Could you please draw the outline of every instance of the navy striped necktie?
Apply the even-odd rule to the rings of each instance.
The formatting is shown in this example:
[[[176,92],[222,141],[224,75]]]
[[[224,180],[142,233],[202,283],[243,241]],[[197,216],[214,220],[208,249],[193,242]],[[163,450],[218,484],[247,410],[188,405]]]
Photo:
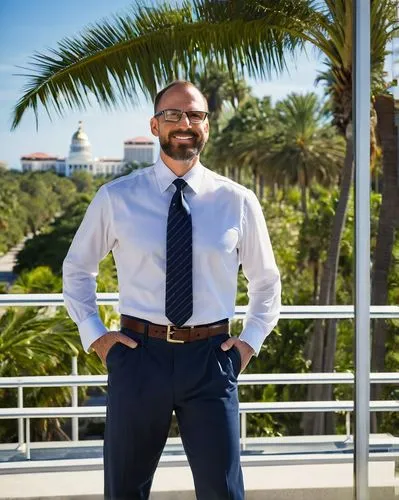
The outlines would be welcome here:
[[[173,195],[169,209],[167,228],[166,273],[166,297],[165,310],[167,318],[176,326],[183,326],[188,319],[192,316],[193,310],[192,271],[192,223],[190,209],[184,196],[183,189],[188,185],[183,179],[179,178],[172,183],[176,186],[176,191]]]

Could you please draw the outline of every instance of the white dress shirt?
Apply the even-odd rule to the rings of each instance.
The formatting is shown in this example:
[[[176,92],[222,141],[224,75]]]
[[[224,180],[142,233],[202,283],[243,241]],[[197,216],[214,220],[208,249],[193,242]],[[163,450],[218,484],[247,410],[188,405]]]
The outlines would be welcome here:
[[[169,205],[176,187],[172,184],[176,176],[160,159],[152,166],[138,170],[101,186],[89,206],[63,263],[63,294],[68,312],[78,327],[84,349],[88,352],[90,345],[107,331],[99,316],[96,301],[96,278],[100,261],[112,250],[116,265],[119,289],[119,313],[146,319],[153,323],[167,325],[169,321],[165,315],[166,233]],[[240,263],[248,282],[249,305],[240,339],[246,342],[259,354],[262,343],[278,322],[281,304],[281,283],[264,217],[259,202],[252,191],[198,164],[182,177],[188,184],[183,193],[191,209],[193,232],[193,313],[186,326],[206,324],[234,316],[237,287],[237,274]]]

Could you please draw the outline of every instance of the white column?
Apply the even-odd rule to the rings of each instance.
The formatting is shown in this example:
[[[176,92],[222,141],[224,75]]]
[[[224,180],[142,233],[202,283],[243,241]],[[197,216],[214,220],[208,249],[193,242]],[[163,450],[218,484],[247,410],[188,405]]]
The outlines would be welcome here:
[[[355,294],[355,320],[356,342],[355,365],[356,369],[355,378],[355,428],[354,473],[355,500],[369,500],[368,472],[370,416],[369,412],[370,396],[370,0],[354,0],[353,4],[354,12],[354,78],[353,82],[354,98],[353,120],[354,124],[355,195],[355,242],[356,252],[355,277],[356,281]]]
[[[23,418],[19,418],[18,421],[18,441],[19,447],[20,447],[24,446],[25,442],[24,433],[24,423]],[[18,386],[18,408],[23,408],[23,388],[22,386]]]
[[[79,417],[72,417],[72,441],[79,441]],[[72,393],[72,407],[78,407],[78,386],[75,385],[71,387]],[[77,356],[72,356],[72,375],[78,375]]]

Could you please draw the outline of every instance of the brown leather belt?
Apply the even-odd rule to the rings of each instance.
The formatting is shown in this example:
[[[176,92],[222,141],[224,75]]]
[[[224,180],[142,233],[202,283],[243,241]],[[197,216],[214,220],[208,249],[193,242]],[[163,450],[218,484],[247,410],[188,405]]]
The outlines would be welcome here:
[[[166,340],[167,342],[180,343],[193,342],[193,341],[205,339],[212,336],[229,333],[229,322],[209,326],[177,327],[173,325],[160,325],[148,323],[148,336],[155,338]],[[125,327],[137,333],[145,334],[145,327],[147,323],[121,315],[121,327]]]

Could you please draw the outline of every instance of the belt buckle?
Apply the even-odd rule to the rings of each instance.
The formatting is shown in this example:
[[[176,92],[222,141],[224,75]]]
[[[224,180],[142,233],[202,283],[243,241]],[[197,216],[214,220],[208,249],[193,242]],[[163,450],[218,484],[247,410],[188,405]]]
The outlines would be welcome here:
[[[176,340],[172,338],[174,331],[171,331],[171,327],[174,325],[167,325],[167,336],[166,338],[167,342],[174,343],[185,343],[185,341],[183,340]]]

